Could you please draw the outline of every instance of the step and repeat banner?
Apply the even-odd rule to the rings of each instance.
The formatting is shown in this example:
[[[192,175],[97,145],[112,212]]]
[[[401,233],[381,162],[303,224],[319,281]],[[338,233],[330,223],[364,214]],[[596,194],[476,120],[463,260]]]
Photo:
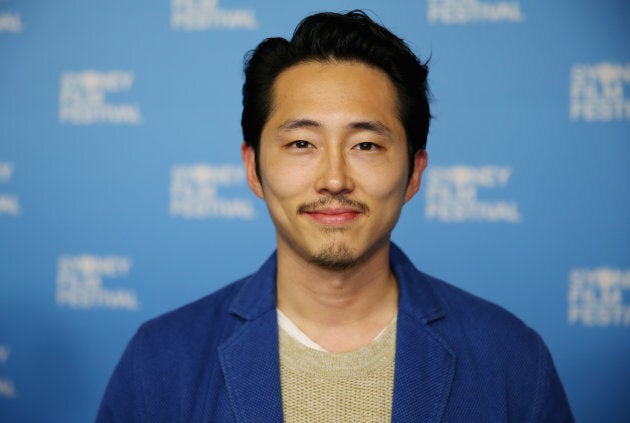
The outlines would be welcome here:
[[[629,1],[432,0],[382,1],[234,0],[54,1],[0,0],[0,422],[84,422],[93,420],[106,383],[128,340],[142,322],[207,294],[257,269],[275,247],[274,231],[263,202],[249,192],[239,157],[242,69],[244,54],[267,36],[290,36],[297,22],[312,11],[363,9],[405,39],[421,58],[429,58],[434,120],[428,142],[429,162],[420,194],[406,206],[393,237],[420,269],[506,307],[538,331],[549,345],[578,422],[630,422],[630,23]]]

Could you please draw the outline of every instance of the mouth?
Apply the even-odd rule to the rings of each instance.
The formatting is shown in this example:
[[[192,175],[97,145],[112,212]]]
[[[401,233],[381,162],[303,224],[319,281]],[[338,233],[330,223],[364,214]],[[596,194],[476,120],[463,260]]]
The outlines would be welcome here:
[[[326,208],[304,211],[304,213],[320,224],[329,225],[342,225],[347,224],[357,219],[363,212],[353,209],[344,207],[342,208]]]
[[[317,222],[324,225],[344,225],[354,221],[364,214],[368,214],[369,209],[365,204],[342,196],[337,198],[324,198],[309,204],[305,204],[298,208],[298,213],[307,215],[312,219]]]

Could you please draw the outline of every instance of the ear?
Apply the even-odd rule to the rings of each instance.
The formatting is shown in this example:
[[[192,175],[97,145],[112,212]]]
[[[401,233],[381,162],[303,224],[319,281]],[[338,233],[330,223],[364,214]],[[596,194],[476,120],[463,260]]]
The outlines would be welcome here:
[[[241,146],[241,155],[245,171],[248,184],[253,193],[260,198],[264,200],[262,185],[258,177],[256,170],[256,163],[255,150],[249,145],[244,141]]]
[[[404,199],[405,203],[409,201],[418,191],[421,185],[422,175],[427,165],[428,160],[428,156],[427,151],[423,149],[415,153],[414,157],[414,164],[412,174],[409,180]]]

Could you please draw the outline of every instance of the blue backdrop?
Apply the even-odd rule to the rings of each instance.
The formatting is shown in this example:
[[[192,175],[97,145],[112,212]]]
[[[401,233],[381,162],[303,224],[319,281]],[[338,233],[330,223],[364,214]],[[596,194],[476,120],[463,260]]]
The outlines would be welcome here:
[[[430,56],[434,119],[428,144],[429,165],[420,194],[406,207],[393,237],[421,269],[502,305],[539,331],[550,347],[577,419],[582,422],[630,422],[630,30],[630,1],[433,0],[385,1],[280,0],[40,1],[0,0],[0,422],[83,422],[92,420],[108,379],[128,340],[141,322],[204,295],[256,269],[274,248],[274,232],[263,203],[248,192],[240,162],[240,111],[243,55],[266,36],[289,36],[299,19],[314,11],[365,8],[404,39],[423,58]]]

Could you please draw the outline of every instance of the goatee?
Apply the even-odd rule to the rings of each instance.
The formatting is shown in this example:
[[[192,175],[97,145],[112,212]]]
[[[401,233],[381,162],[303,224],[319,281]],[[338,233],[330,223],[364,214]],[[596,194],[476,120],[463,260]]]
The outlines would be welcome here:
[[[355,266],[357,264],[357,260],[352,250],[344,243],[331,243],[318,251],[309,261],[313,264],[328,270],[340,271],[348,269]]]

